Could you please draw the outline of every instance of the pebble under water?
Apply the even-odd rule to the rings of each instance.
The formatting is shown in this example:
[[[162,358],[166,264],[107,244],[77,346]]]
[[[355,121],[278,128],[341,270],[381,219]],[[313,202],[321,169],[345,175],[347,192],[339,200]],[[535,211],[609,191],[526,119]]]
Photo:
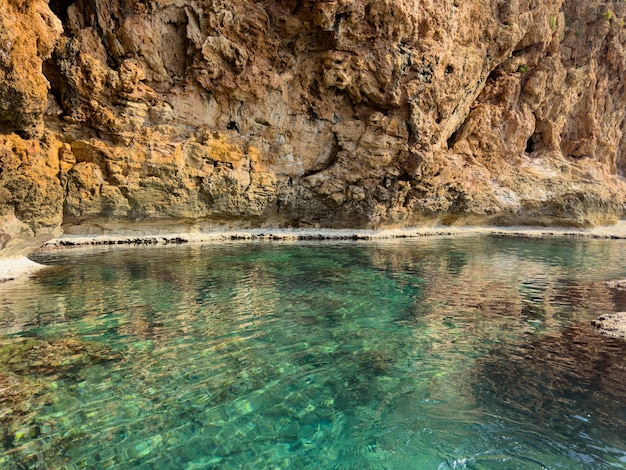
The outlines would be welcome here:
[[[486,237],[467,237],[376,242],[278,243],[271,242],[55,251],[37,255],[34,260],[52,266],[29,280],[0,285],[0,459],[0,468],[135,469],[252,469],[275,468],[350,469],[583,469],[626,468],[626,342],[595,334],[589,321],[603,313],[626,309],[622,298],[602,282],[626,277],[626,243],[619,241],[534,240]]]

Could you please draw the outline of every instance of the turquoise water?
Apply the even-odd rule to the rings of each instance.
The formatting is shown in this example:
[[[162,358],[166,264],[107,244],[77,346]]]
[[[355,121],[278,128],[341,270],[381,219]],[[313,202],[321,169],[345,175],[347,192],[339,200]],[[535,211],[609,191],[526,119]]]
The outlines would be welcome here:
[[[596,335],[588,324],[591,318],[626,306],[603,285],[604,280],[626,277],[626,243],[619,241],[567,241],[507,239],[485,237],[366,243],[255,243],[57,251],[36,256],[37,261],[55,266],[29,281],[0,286],[0,335],[5,343],[32,338],[48,341],[69,338],[110,347],[111,357],[98,362],[80,361],[56,374],[33,368],[30,377],[44,384],[43,391],[9,413],[1,413],[0,468],[224,469],[241,468],[390,469],[583,469],[626,468],[626,343]]]

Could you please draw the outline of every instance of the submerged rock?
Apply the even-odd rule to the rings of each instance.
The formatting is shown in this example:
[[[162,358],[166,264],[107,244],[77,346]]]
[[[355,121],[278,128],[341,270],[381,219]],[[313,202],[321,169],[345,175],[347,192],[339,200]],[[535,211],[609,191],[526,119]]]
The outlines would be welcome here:
[[[20,410],[24,410],[29,408],[28,400],[41,392],[44,387],[42,382],[37,380],[23,377],[5,370],[0,370],[0,390],[2,390],[0,397],[0,422],[2,422],[15,413],[15,409]]]
[[[626,312],[619,312],[600,316],[598,319],[592,321],[591,323],[600,334],[612,337],[626,339]]]
[[[57,379],[77,368],[98,362],[121,359],[121,355],[113,351],[105,344],[84,341],[71,337],[56,339],[14,338],[0,337],[0,441],[6,447],[16,445],[20,439],[27,436],[25,425],[28,421],[28,413],[32,410],[54,401],[53,395]]]
[[[33,375],[48,375],[67,371],[73,367],[98,362],[117,359],[121,357],[119,353],[113,352],[108,346],[98,343],[91,343],[70,337],[68,338],[46,340],[30,338],[23,338],[5,339],[0,342],[0,370],[5,370],[16,374]]]

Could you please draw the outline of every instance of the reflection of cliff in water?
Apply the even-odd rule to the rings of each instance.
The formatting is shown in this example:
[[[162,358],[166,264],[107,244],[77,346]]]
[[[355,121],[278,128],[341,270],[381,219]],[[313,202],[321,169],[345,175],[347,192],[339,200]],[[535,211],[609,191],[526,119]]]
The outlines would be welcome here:
[[[615,306],[615,311],[626,311],[626,288],[615,288],[611,289],[612,293],[612,299]]]
[[[494,351],[491,355],[478,361],[479,371],[475,376],[480,379],[475,385],[475,393],[478,404],[486,409],[494,410],[506,420],[527,422],[531,416],[536,426],[573,436],[579,435],[582,441],[589,444],[596,429],[610,430],[615,438],[626,435],[626,409],[624,405],[626,394],[626,342],[605,337],[594,333],[590,325],[584,324],[564,329],[560,334],[543,338],[511,349],[504,347]],[[610,441],[612,436],[602,436]]]

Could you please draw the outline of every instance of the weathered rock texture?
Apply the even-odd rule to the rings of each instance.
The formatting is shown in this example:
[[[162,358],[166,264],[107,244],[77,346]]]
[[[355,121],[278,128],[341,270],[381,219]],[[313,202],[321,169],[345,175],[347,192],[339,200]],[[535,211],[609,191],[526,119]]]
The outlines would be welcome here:
[[[613,313],[606,313],[591,321],[591,323],[597,332],[603,335],[617,338],[626,339],[626,311],[618,311]],[[626,301],[626,279],[608,281],[604,283],[612,292],[613,301],[617,310],[623,309]]]
[[[39,0],[0,0],[0,133],[0,215],[3,221],[0,237],[6,252],[17,250],[25,236],[50,236],[63,221],[66,230],[104,229],[111,220],[133,223],[179,220],[200,226],[265,226],[384,227],[439,223],[558,224],[580,226],[614,223],[624,212],[626,188],[622,175],[626,166],[626,95],[623,78],[626,70],[626,3],[579,0],[324,0],[161,0],[152,2],[105,0],[52,1],[49,6]]]
[[[592,324],[600,334],[612,337],[626,339],[626,312],[617,312],[615,313],[602,315],[597,320],[592,320]]]

